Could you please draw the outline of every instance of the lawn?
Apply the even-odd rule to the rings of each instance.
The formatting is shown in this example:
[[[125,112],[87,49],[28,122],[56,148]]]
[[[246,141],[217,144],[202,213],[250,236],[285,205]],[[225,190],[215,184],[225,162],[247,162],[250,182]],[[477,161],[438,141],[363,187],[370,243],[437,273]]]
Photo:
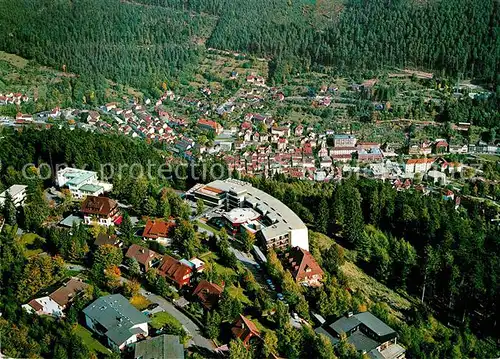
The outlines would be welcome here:
[[[81,337],[83,341],[88,348],[90,350],[98,353],[109,354],[111,351],[102,344],[96,339],[93,337],[91,332],[82,326],[81,325],[77,325],[74,330],[77,335]]]
[[[146,309],[152,302],[150,301],[145,297],[141,295],[136,295],[138,296],[135,296],[130,299],[130,303],[137,309],[141,311]]]
[[[344,265],[341,266],[342,273],[347,277],[350,288],[354,291],[359,291],[375,303],[382,301],[383,302],[387,302],[390,306],[394,315],[402,320],[403,316],[402,312],[403,312],[411,307],[410,301],[365,273],[352,262],[346,261]]]
[[[215,273],[219,276],[224,277],[222,278],[227,278],[236,276],[236,273],[232,268],[226,267],[218,263],[214,262],[212,262],[212,268]]]
[[[45,239],[33,233],[25,233],[27,234],[23,234],[19,241],[21,245],[25,248],[27,258],[28,257],[32,257],[44,251],[40,248],[45,241]]]
[[[220,233],[220,231],[214,227],[211,226],[203,222],[199,221],[196,223],[198,226],[198,227],[202,228],[208,231],[212,232],[217,235],[221,234]]]
[[[155,329],[160,329],[164,327],[165,327],[173,329],[182,329],[182,324],[174,317],[170,314],[166,312],[158,312],[160,313],[156,313],[150,318],[152,319],[151,323],[151,327]]]

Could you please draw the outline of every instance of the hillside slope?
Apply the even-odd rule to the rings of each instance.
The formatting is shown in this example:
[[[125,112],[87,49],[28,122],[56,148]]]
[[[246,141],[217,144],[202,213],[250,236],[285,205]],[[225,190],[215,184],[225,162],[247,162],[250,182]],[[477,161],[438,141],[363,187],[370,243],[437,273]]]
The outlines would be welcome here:
[[[145,88],[156,86],[168,77],[178,76],[196,64],[203,46],[243,51],[278,58],[277,68],[281,66],[297,70],[317,65],[333,66],[336,72],[376,70],[390,66],[415,67],[442,71],[448,75],[478,77],[493,81],[500,68],[499,26],[500,22],[499,2],[494,0],[453,0],[416,2],[412,0],[391,1],[381,0],[193,0],[188,2],[179,0],[140,0],[130,1],[108,0],[41,1],[29,0],[17,4],[7,0],[0,0],[0,49],[59,68],[65,63],[72,72],[102,75],[115,81]]]

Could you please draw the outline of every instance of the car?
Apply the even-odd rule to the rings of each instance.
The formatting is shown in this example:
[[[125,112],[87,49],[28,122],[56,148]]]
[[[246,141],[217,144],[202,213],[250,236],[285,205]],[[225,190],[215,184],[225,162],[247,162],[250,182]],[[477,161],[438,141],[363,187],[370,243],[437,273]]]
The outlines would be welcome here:
[[[146,292],[145,294],[146,296],[150,296],[151,294],[151,292]]]
[[[295,312],[293,312],[292,315],[295,320],[299,320],[299,317],[297,313]]]
[[[153,303],[147,306],[148,311],[149,310],[152,310],[158,307],[160,305],[157,303]]]
[[[259,264],[256,264],[255,267],[256,269],[260,270],[260,268],[261,268]]]
[[[280,300],[284,298],[283,294],[281,293],[277,293],[277,298]]]
[[[271,279],[266,279],[266,281],[268,284],[272,284],[272,283]]]

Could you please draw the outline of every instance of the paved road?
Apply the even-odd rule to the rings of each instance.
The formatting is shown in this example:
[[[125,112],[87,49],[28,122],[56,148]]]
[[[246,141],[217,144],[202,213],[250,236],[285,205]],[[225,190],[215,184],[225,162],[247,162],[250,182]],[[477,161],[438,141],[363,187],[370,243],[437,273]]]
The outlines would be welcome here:
[[[176,318],[182,324],[184,328],[192,338],[190,341],[189,346],[193,345],[204,348],[210,351],[214,351],[215,347],[212,341],[204,337],[201,333],[200,327],[189,318],[180,311],[171,303],[162,297],[152,293],[148,292],[143,288],[141,288],[140,293],[153,303],[157,303],[164,311],[170,314]],[[121,280],[123,282],[127,282],[128,280],[122,277]]]

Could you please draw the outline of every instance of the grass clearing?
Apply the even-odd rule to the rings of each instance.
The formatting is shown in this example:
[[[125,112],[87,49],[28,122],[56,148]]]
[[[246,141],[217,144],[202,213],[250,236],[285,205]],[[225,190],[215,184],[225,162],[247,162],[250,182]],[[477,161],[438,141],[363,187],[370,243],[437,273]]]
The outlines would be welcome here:
[[[151,326],[155,329],[160,329],[164,327],[170,327],[175,328],[175,327],[179,328],[180,326],[182,329],[182,324],[174,317],[170,314],[166,312],[161,312],[154,314],[151,318]]]
[[[220,231],[214,227],[211,226],[203,222],[199,221],[197,223],[198,227],[202,228],[206,230],[215,233],[213,234],[219,235],[220,233]]]
[[[134,296],[130,299],[130,303],[137,309],[141,311],[147,308],[152,302],[150,301],[145,297],[141,295],[136,295],[138,296]]]
[[[76,333],[79,337],[80,336],[84,343],[88,348],[90,350],[97,353],[108,354],[112,352],[96,339],[93,337],[91,332],[87,329],[81,325],[78,324],[74,329],[75,335]]]
[[[0,52],[0,60],[1,60],[5,61],[18,68],[23,68],[27,65],[29,61],[26,59],[19,56],[1,51]]]
[[[403,319],[403,315],[401,314],[401,310],[408,309],[412,305],[410,301],[370,276],[365,273],[358,267],[354,263],[346,261],[342,267],[341,265],[341,270],[348,279],[349,285],[352,290],[361,292],[364,296],[368,298],[373,302],[386,302],[391,308],[394,315],[400,319]]]
[[[36,234],[32,233],[25,233],[27,234],[23,234],[19,240],[20,244],[24,247],[25,251],[27,257],[31,257],[39,254],[43,252],[41,246],[45,243],[45,239]]]

